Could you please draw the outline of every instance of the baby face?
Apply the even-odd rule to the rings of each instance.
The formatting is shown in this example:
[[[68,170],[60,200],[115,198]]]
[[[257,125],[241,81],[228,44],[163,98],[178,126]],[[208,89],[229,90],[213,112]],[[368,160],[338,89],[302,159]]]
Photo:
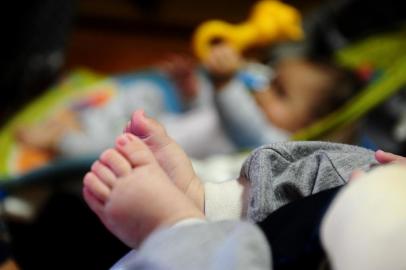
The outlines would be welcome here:
[[[323,106],[329,91],[333,82],[333,80],[327,71],[305,59],[287,59],[282,61],[275,67],[276,76],[269,88],[264,91],[255,92],[255,98],[258,104],[265,114],[269,121],[279,128],[292,132],[294,132],[308,125],[315,120],[315,112],[318,106]]]

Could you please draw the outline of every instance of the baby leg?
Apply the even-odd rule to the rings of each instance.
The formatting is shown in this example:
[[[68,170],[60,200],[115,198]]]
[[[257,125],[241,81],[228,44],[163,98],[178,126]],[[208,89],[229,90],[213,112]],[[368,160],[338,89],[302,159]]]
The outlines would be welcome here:
[[[118,137],[115,149],[108,149],[101,155],[99,160],[94,163],[91,169],[84,178],[84,184],[83,193],[85,200],[89,206],[98,216],[107,228],[124,243],[131,247],[136,247],[152,232],[159,227],[173,224],[180,220],[188,218],[204,218],[203,213],[175,186],[162,169],[149,149],[140,139],[130,134],[124,134]]]
[[[124,132],[132,133],[144,142],[152,152],[161,167],[178,188],[190,198],[191,198],[198,208],[203,211],[204,205],[204,195],[202,183],[197,176],[188,157],[181,147],[173,140],[168,136],[163,126],[156,121],[145,116],[143,110],[137,110],[133,115],[131,120],[127,125]]]

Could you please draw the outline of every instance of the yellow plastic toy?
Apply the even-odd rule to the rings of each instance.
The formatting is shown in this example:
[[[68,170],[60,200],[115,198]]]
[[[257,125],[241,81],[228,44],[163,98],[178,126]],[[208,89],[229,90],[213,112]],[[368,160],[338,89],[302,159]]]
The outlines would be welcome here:
[[[214,40],[222,40],[229,43],[235,49],[240,52],[249,47],[267,45],[276,42],[286,40],[299,40],[303,38],[303,32],[301,26],[301,15],[296,9],[277,0],[262,0],[255,5],[252,10],[251,15],[248,20],[242,23],[235,25],[218,20],[213,20],[202,23],[197,29],[193,38],[193,44],[196,55],[202,60],[205,59]]]

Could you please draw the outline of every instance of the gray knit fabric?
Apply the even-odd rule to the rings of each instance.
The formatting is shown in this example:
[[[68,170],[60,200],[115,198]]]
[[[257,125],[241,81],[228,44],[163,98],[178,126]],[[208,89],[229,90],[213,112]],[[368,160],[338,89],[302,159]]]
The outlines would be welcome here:
[[[256,222],[261,221],[278,208],[297,199],[313,194],[326,189],[336,187],[342,185],[347,182],[350,175],[354,169],[359,169],[368,170],[371,164],[376,164],[373,152],[366,149],[354,146],[335,143],[319,142],[287,142],[267,145],[256,149],[245,162],[241,171],[241,176],[247,178],[251,183],[251,189],[248,210],[248,218]]]
[[[261,231],[253,224],[247,222],[235,221],[225,221],[221,222],[197,224],[189,226],[184,226],[167,229],[163,229],[155,232],[143,243],[139,250],[131,252],[114,266],[112,270],[148,269],[165,270],[185,269],[192,270],[223,270],[227,269],[240,270],[250,269],[257,270],[267,270],[272,269],[272,264],[269,247],[265,237]]]

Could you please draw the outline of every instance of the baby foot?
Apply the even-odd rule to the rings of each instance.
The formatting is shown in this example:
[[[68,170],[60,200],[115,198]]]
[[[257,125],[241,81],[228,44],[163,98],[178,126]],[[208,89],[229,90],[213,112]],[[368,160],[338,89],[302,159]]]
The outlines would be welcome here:
[[[190,198],[201,211],[204,211],[204,192],[202,184],[200,180],[197,176],[188,157],[181,147],[173,140],[168,136],[163,126],[156,121],[145,116],[143,110],[137,110],[133,115],[131,121],[126,125],[125,132],[131,133],[139,138],[149,147],[159,164],[165,172],[178,188]]]
[[[159,227],[173,224],[180,220],[187,218],[204,218],[203,214],[171,181],[162,169],[149,149],[140,139],[131,134],[126,133],[118,137],[116,144],[116,149],[107,149],[94,164],[84,178],[83,196],[89,206],[98,216],[107,228],[122,241],[130,247],[135,248],[152,232]]]

